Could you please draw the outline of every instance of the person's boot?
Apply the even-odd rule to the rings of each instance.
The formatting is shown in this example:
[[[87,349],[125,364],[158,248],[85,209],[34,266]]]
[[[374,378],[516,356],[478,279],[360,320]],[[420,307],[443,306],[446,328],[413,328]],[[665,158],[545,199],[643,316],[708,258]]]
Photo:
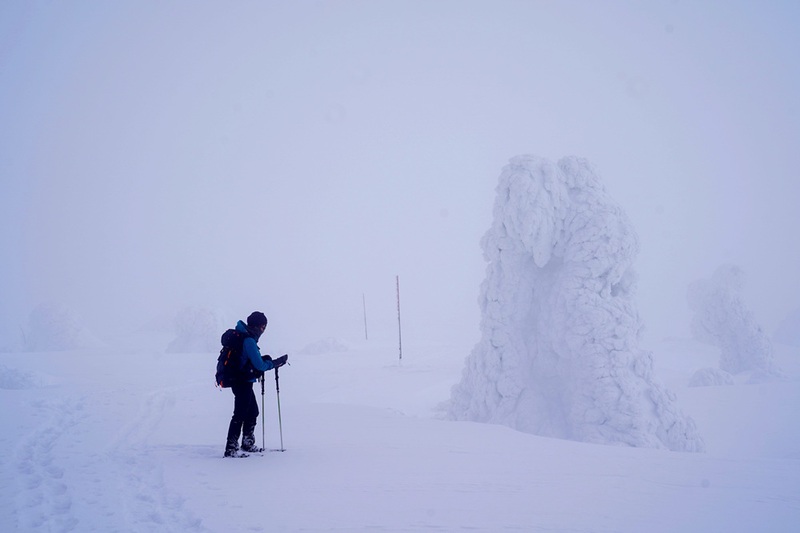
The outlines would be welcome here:
[[[237,455],[239,447],[238,445],[239,437],[241,433],[243,422],[232,419],[229,426],[224,455],[226,457],[233,457]]]
[[[257,447],[254,434],[256,423],[255,421],[248,421],[244,426],[242,441],[242,450],[246,452],[257,453],[263,452],[263,448]]]

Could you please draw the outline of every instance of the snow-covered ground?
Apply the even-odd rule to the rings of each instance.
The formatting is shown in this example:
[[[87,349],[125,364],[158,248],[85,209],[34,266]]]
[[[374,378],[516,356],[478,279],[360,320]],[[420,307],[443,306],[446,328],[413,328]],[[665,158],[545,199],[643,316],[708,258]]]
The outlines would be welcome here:
[[[166,341],[120,342],[113,348],[83,351],[0,354],[0,447],[0,531],[403,531],[760,532],[797,531],[800,521],[800,349],[776,345],[776,360],[788,377],[785,381],[710,387],[687,387],[694,370],[717,365],[717,352],[688,340],[666,341],[654,348],[657,378],[676,393],[681,409],[694,418],[707,447],[706,453],[685,453],[627,447],[595,445],[539,437],[500,426],[438,419],[437,408],[460,377],[466,354],[450,346],[404,344],[404,360],[398,364],[396,347],[373,342],[329,344],[337,351],[318,349],[291,358],[280,374],[280,393],[285,451],[239,459],[223,459],[224,439],[232,407],[232,393],[214,389],[215,353],[165,354]],[[266,445],[279,448],[275,382],[270,373],[265,392]],[[261,344],[270,352],[268,334]]]

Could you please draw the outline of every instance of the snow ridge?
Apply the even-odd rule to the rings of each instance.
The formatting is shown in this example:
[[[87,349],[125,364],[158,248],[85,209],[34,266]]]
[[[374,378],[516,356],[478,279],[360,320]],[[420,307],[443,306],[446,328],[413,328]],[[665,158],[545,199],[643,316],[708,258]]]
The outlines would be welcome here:
[[[493,225],[481,241],[488,272],[481,288],[482,338],[468,357],[461,381],[453,389],[447,414],[454,419],[497,423],[535,434],[588,442],[693,451],[704,449],[693,422],[677,410],[674,395],[653,382],[651,354],[638,348],[641,323],[632,301],[636,277],[631,267],[639,242],[625,214],[609,197],[587,160],[571,157],[561,159],[557,164],[532,156],[513,157],[500,176],[495,203]]]

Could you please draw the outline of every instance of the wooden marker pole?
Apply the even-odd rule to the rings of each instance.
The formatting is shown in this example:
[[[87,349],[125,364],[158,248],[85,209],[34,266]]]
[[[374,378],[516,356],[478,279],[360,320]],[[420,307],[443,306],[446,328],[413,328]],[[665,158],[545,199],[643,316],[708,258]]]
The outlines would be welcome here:
[[[400,301],[399,276],[399,274],[396,278],[397,299],[398,321],[399,348],[399,361],[402,362],[402,335],[401,324]]]
[[[364,293],[362,293],[362,298],[363,308],[364,318],[365,336],[365,340],[368,340],[367,319],[365,297]]]

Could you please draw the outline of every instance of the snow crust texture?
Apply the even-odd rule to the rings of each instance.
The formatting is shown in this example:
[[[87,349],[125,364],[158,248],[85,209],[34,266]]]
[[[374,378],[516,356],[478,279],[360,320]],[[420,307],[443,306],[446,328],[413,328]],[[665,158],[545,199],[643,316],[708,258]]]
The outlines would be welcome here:
[[[18,390],[38,387],[43,384],[43,380],[30,372],[23,371],[0,364],[0,389],[13,390]]]
[[[496,423],[534,434],[587,442],[699,452],[704,448],[693,421],[677,409],[674,395],[654,382],[652,375],[652,355],[637,346],[642,323],[631,301],[636,279],[631,266],[638,249],[637,237],[623,211],[610,198],[586,159],[566,157],[557,163],[531,156],[517,156],[503,169],[497,187],[492,226],[481,241],[488,266],[480,297],[482,338],[468,357],[460,382],[455,385],[447,409],[451,419]]]
[[[741,269],[734,265],[723,265],[716,270],[710,279],[701,279],[690,284],[687,293],[688,303],[694,314],[691,323],[692,334],[697,340],[719,347],[720,351],[719,369],[732,374],[751,372],[755,381],[760,381],[769,376],[780,376],[781,372],[775,364],[772,343],[743,301],[741,293],[745,277]]]

